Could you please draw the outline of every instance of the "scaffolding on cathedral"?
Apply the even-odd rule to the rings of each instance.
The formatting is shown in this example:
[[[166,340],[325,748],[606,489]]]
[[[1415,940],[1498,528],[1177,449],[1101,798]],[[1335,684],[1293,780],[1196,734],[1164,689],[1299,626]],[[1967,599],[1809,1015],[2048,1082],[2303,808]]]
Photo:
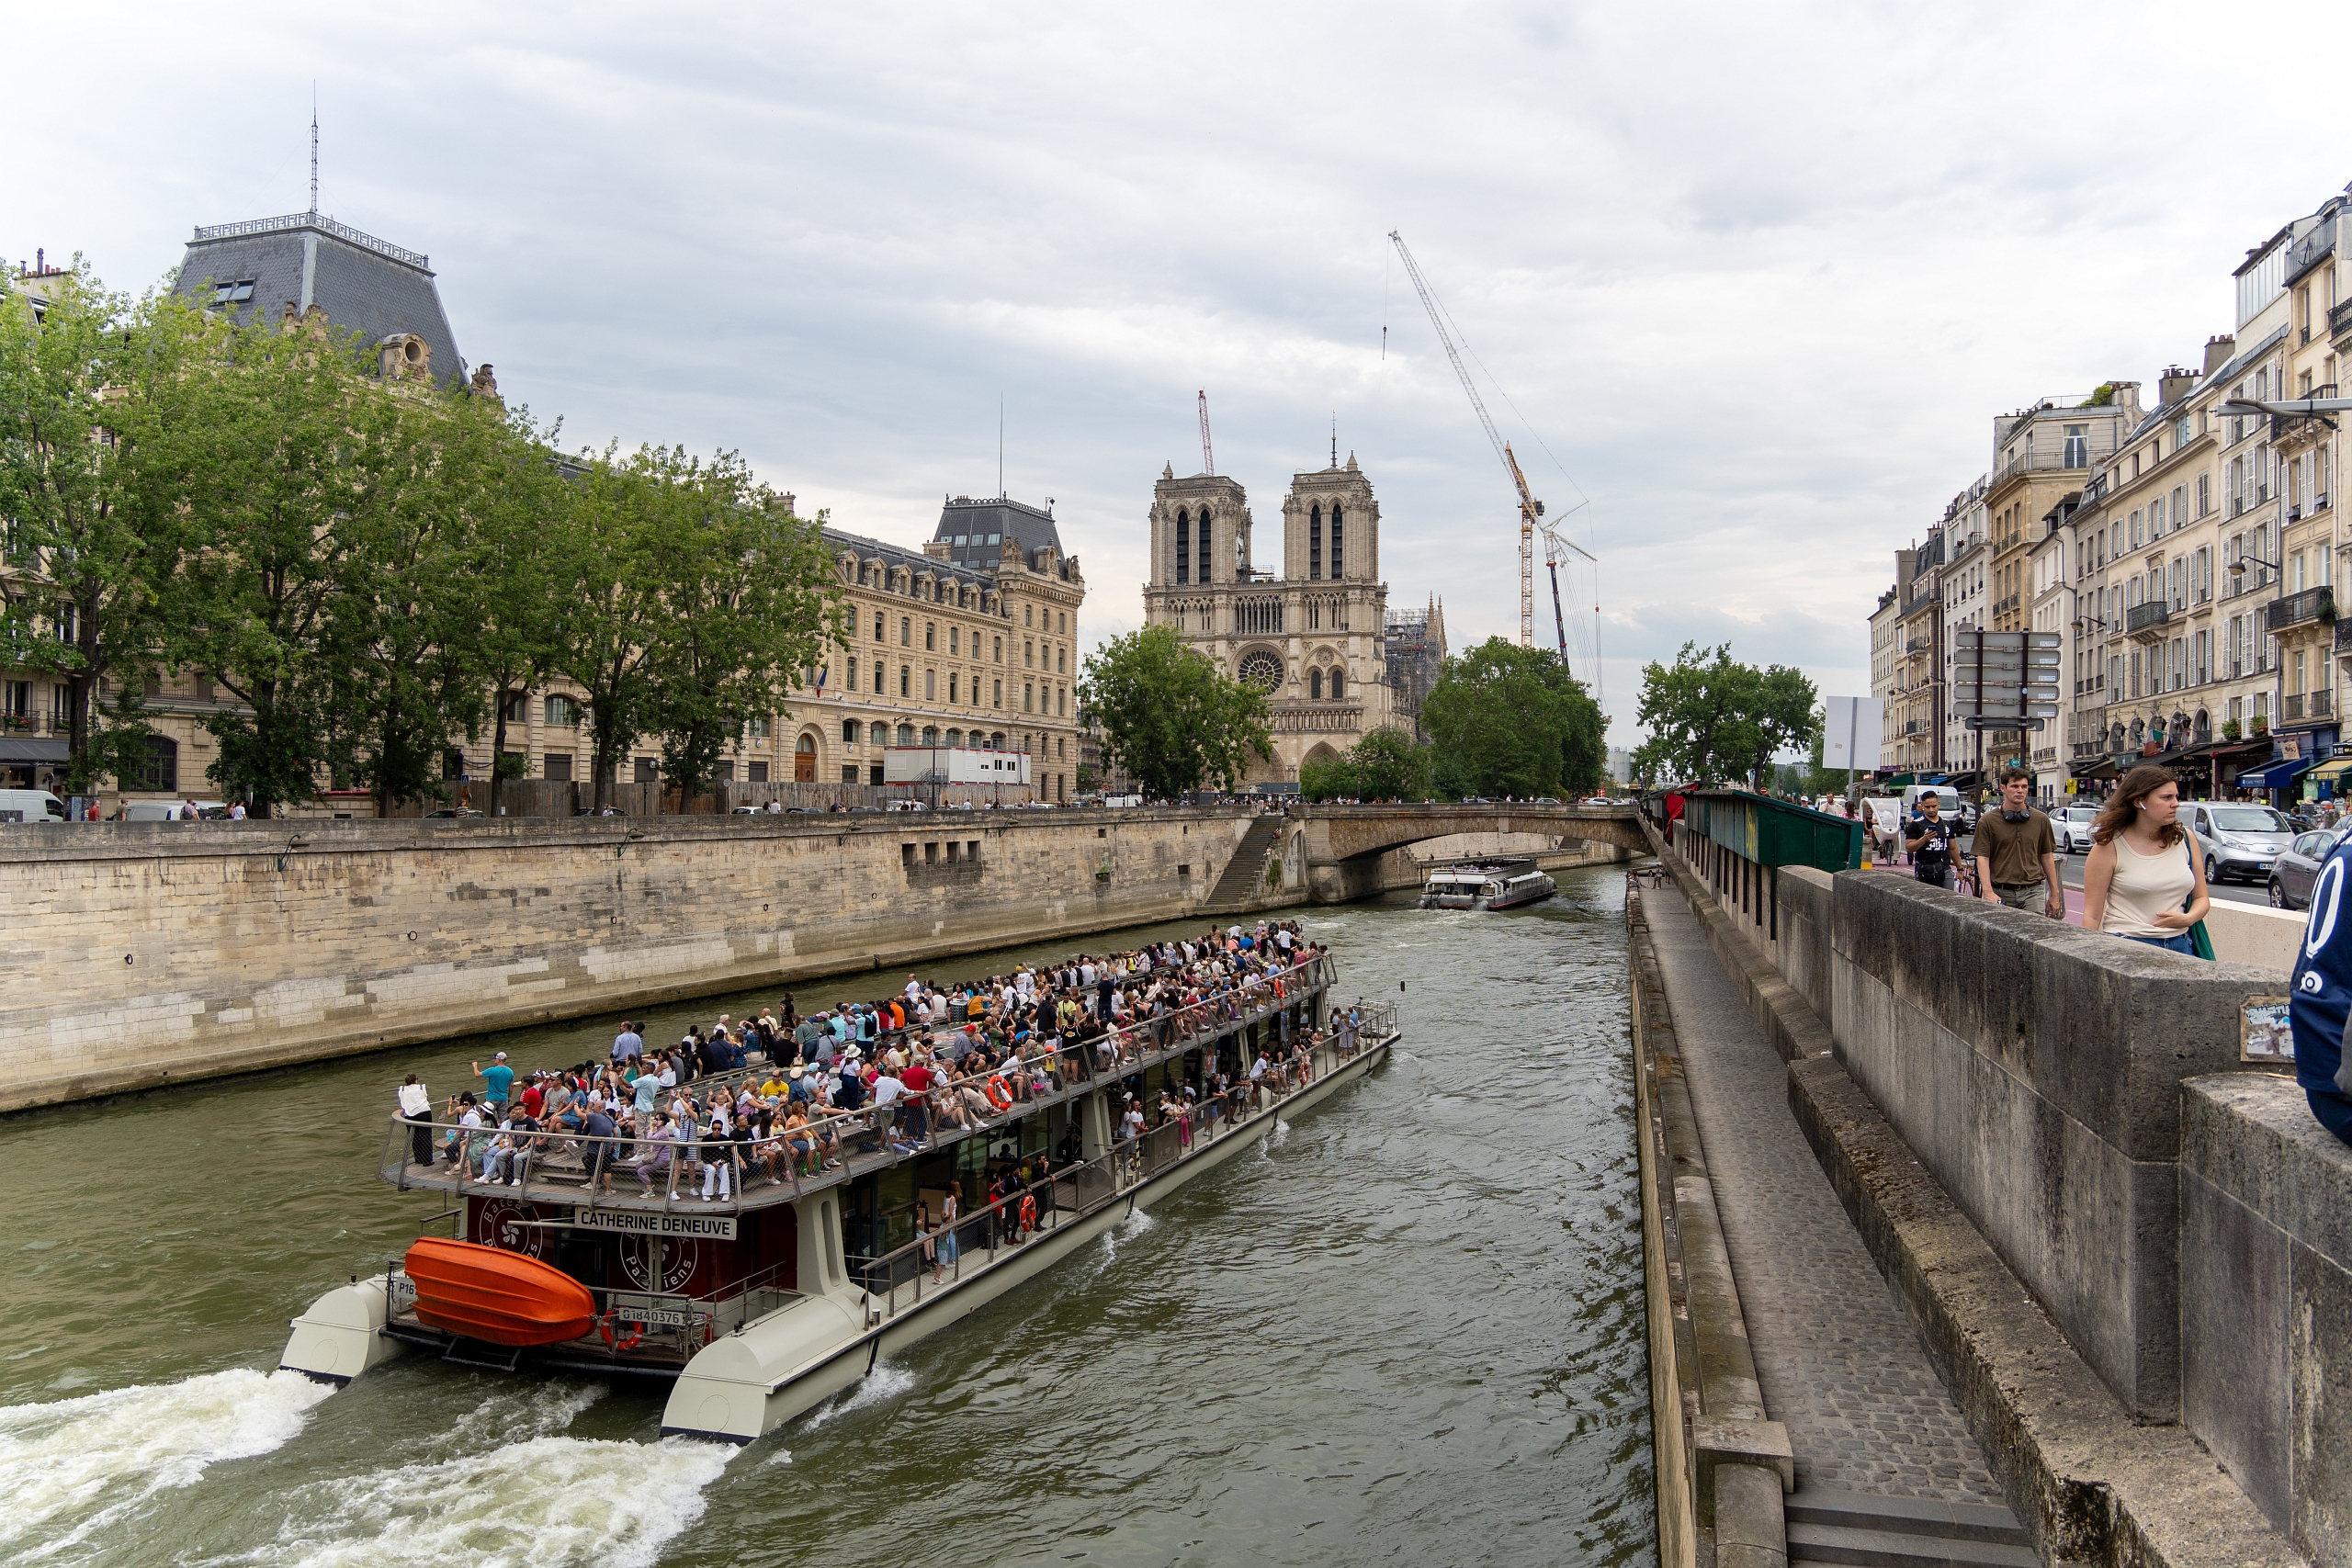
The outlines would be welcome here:
[[[1384,652],[1387,682],[1394,692],[1394,710],[1396,719],[1409,725],[1416,739],[1425,742],[1430,739],[1420,724],[1421,704],[1438,678],[1447,651],[1442,604],[1433,595],[1425,608],[1385,611],[1384,617]]]

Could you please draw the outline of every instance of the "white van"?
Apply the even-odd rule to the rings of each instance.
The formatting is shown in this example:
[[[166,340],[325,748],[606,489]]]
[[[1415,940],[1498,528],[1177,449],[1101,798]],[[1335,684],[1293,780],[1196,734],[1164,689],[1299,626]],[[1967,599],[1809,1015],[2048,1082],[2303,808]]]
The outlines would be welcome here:
[[[1959,823],[1962,816],[1961,797],[1957,790],[1948,785],[1929,785],[1915,784],[1906,787],[1901,801],[1905,819],[1917,811],[1919,799],[1926,795],[1934,794],[1939,798],[1943,818]]]
[[[0,822],[20,822],[67,821],[67,812],[62,801],[53,794],[44,790],[0,789]]]
[[[164,821],[180,819],[183,801],[142,801],[130,803],[123,807],[121,819],[127,821]],[[199,820],[227,819],[229,807],[220,801],[198,801],[192,803],[197,807]]]

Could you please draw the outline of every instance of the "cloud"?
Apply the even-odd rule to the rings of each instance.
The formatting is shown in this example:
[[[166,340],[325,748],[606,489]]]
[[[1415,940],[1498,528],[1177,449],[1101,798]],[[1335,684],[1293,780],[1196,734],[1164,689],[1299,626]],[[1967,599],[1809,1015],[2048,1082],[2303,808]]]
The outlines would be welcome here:
[[[1001,398],[1008,488],[1056,509],[1091,583],[1087,639],[1138,620],[1149,487],[1163,462],[1198,468],[1194,393],[1209,391],[1219,467],[1250,485],[1264,557],[1290,471],[1327,461],[1332,417],[1381,496],[1384,570],[1399,604],[1442,596],[1456,645],[1517,628],[1512,492],[1385,237],[1400,228],[1480,362],[1489,408],[1556,516],[1600,556],[1601,678],[1624,739],[1641,663],[1697,637],[1851,692],[1867,681],[1867,615],[1905,546],[1987,464],[1993,414],[2046,393],[2154,374],[2230,326],[2228,274],[2247,247],[2342,186],[2326,138],[2272,140],[2254,157],[2173,90],[2211,53],[2211,14],[2183,6],[2069,14],[1988,7],[1494,6],[1079,11],[1064,6],[489,7],[422,5],[187,29],[158,6],[40,11],[14,24],[27,72],[1,112],[18,174],[0,247],[87,252],[111,282],[135,286],[175,262],[189,226],[300,208],[311,80],[322,98],[324,204],[348,222],[432,254],[462,350],[575,439],[729,446],[848,528],[910,541],[929,534],[941,495],[993,489]],[[2331,59],[2352,25],[2329,11],[2297,18],[2296,51]]]

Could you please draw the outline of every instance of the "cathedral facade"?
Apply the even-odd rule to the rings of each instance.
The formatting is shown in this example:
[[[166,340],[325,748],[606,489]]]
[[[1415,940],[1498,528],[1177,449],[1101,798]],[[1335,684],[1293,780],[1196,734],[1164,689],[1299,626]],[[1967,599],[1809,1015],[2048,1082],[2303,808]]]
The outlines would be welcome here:
[[[1295,784],[1305,761],[1336,757],[1371,730],[1400,726],[1385,661],[1386,587],[1379,574],[1379,507],[1351,453],[1343,467],[1295,474],[1283,511],[1279,570],[1254,565],[1251,514],[1244,487],[1227,475],[1179,477],[1168,467],[1155,485],[1150,517],[1152,570],[1146,590],[1146,622],[1169,626],[1232,676],[1268,693],[1275,756],[1253,765],[1247,781],[1254,785]]]

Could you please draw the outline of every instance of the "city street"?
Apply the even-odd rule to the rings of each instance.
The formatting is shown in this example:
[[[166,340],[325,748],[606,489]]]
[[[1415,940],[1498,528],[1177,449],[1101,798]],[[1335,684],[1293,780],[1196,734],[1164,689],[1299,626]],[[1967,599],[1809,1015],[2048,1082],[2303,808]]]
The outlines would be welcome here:
[[[2061,877],[2068,890],[2067,900],[2069,920],[2078,920],[2081,913],[2083,872],[2086,856],[2078,853],[2059,855]],[[2268,901],[2266,885],[2232,882],[2212,885],[2211,890],[2213,899],[2267,907]],[[1970,841],[1962,840],[1964,853]],[[1907,870],[1907,866],[1896,866],[1890,869]]]

